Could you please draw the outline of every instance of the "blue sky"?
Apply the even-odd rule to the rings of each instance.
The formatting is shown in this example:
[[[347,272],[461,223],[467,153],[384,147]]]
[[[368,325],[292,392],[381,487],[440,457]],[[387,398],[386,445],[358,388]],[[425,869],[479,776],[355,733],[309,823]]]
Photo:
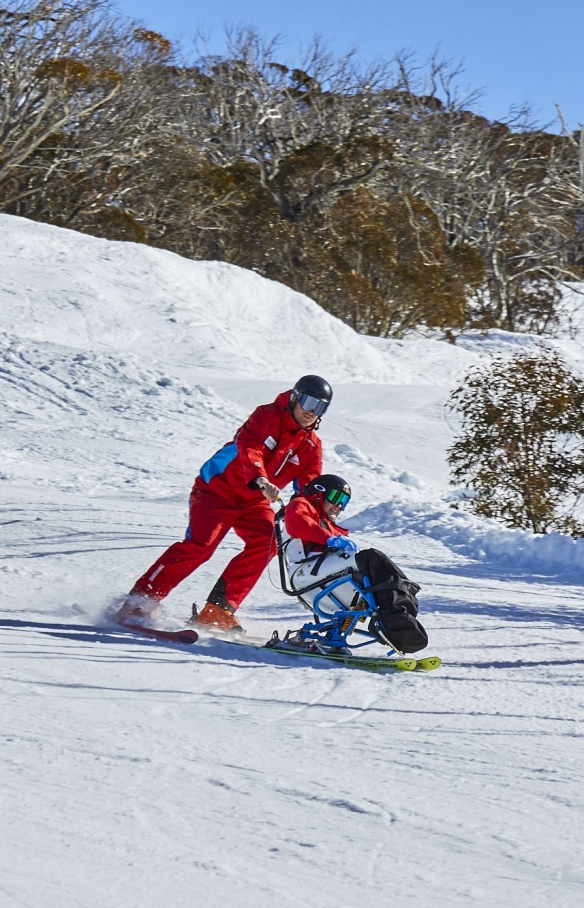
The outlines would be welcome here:
[[[343,53],[354,45],[365,62],[380,57],[390,58],[397,50],[410,49],[424,62],[437,47],[443,56],[465,66],[459,87],[483,90],[478,110],[490,119],[503,118],[512,105],[529,102],[540,125],[555,120],[555,103],[559,104],[571,130],[584,123],[584,0],[425,0],[299,0],[285,5],[269,0],[215,0],[201,5],[187,0],[113,0],[119,10],[172,39],[180,39],[188,50],[193,34],[200,28],[210,35],[212,51],[221,52],[224,24],[254,25],[267,38],[279,33],[283,38],[280,60],[297,62],[300,50],[316,34],[323,36],[335,53]]]

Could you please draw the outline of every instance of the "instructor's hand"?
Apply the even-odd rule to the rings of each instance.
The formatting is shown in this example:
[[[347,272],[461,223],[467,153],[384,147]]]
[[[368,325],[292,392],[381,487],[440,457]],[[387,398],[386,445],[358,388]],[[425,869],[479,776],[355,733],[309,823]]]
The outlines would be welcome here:
[[[276,501],[280,495],[280,490],[277,486],[269,482],[265,477],[261,477],[256,480],[257,486],[260,490],[266,499],[272,502]]]

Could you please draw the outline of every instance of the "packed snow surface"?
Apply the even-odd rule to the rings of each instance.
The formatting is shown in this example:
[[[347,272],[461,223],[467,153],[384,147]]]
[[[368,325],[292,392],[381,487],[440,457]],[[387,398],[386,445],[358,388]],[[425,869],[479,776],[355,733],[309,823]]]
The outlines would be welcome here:
[[[454,346],[428,337],[393,341],[361,337],[297,292],[231,265],[195,262],[135,244],[115,243],[0,215],[1,458],[0,463],[1,584],[0,903],[7,908],[150,908],[396,905],[570,907],[584,902],[583,592],[584,541],[509,530],[454,508],[459,493],[449,485],[445,453],[457,427],[443,402],[470,365],[535,343],[536,338],[498,333],[467,336]],[[201,463],[229,438],[257,404],[268,402],[307,371],[324,374],[334,387],[334,402],[321,425],[326,470],[346,476],[354,490],[346,521],[359,545],[381,547],[421,586],[421,617],[443,666],[431,674],[380,675],[202,639],[195,647],[165,646],[118,630],[103,617],[154,559],[185,531],[189,489]],[[253,636],[299,626],[308,614],[280,591],[274,563],[241,608],[240,618]],[[213,559],[174,591],[166,602],[165,627],[180,627],[240,544],[231,534]],[[551,342],[577,370],[584,361],[584,331],[574,295],[574,331]]]

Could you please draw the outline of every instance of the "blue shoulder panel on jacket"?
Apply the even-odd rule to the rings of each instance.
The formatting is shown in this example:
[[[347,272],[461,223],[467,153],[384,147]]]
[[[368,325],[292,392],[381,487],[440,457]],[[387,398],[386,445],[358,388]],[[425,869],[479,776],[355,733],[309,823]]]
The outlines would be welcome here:
[[[202,479],[207,483],[215,476],[224,472],[227,467],[235,458],[238,452],[237,446],[235,442],[231,442],[222,448],[207,461],[202,466],[199,472]]]

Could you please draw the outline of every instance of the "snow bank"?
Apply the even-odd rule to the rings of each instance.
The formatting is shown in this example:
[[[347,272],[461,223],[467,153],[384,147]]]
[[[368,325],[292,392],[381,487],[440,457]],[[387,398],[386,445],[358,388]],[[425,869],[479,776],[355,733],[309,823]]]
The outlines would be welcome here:
[[[219,262],[193,262],[175,254],[132,243],[112,242],[15,217],[0,214],[0,245],[2,249],[0,307],[10,314],[11,330],[18,335],[85,349],[131,352],[152,360],[171,362],[186,375],[198,368],[244,376],[289,381],[291,375],[317,371],[337,382],[424,384],[445,380],[442,365],[457,373],[476,359],[476,355],[436,341],[379,341],[358,334],[303,295],[245,269]]]
[[[396,496],[394,500],[366,509],[346,522],[352,531],[373,531],[390,534],[417,533],[440,541],[453,551],[473,559],[495,561],[500,564],[537,575],[569,572],[573,580],[584,580],[584,539],[572,539],[555,532],[547,535],[535,535],[529,531],[503,528],[493,520],[479,520],[471,515],[457,510],[448,510],[448,506],[436,507],[408,502]]]
[[[368,507],[346,520],[346,525],[354,532],[374,532],[382,534],[397,535],[414,533],[440,541],[454,552],[475,560],[490,561],[535,575],[569,573],[574,581],[584,579],[584,539],[573,539],[556,532],[545,535],[535,535],[531,531],[504,528],[494,520],[480,519],[465,511],[458,510],[451,494],[437,490],[435,485],[423,482],[411,472],[391,469],[348,445],[337,445],[335,451],[340,463],[357,465],[359,474],[368,473],[378,479],[376,485],[384,500]]]

